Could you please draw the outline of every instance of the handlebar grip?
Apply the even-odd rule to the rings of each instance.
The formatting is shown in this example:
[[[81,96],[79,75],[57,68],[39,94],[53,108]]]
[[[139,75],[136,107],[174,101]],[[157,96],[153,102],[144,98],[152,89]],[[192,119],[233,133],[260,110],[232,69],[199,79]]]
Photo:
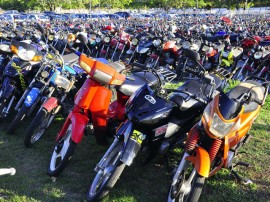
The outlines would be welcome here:
[[[253,101],[259,105],[262,105],[263,103],[263,101],[262,101],[257,98],[256,97]]]

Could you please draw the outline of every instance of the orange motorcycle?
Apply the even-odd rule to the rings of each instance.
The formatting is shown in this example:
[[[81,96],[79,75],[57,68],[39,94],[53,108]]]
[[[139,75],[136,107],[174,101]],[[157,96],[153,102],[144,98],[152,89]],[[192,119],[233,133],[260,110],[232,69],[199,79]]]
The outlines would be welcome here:
[[[198,201],[206,178],[210,177],[222,168],[227,168],[241,181],[245,181],[232,169],[237,165],[249,166],[247,163],[241,162],[233,163],[234,157],[236,156],[238,149],[246,143],[250,136],[249,131],[254,121],[258,115],[265,101],[269,86],[269,82],[261,84],[257,81],[251,80],[246,80],[227,93],[219,93],[208,105],[205,109],[201,119],[189,132],[183,156],[174,175],[168,196],[167,201],[190,201],[194,202]]]

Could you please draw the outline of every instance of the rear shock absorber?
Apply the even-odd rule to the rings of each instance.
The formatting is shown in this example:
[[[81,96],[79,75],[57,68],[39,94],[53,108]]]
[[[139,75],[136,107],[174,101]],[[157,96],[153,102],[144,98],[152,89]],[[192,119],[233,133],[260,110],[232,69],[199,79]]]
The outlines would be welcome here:
[[[211,162],[213,161],[216,156],[218,151],[219,151],[222,141],[223,140],[217,139],[215,139],[212,144],[209,150],[209,154]]]
[[[197,143],[199,139],[199,132],[197,128],[194,128],[191,132],[191,133],[188,139],[187,140],[185,150],[186,152],[190,152],[194,150]]]

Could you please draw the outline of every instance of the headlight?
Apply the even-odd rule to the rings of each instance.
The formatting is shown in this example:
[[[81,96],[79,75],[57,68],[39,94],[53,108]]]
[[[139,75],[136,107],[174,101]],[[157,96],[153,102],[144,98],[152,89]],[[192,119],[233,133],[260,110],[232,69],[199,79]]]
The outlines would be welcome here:
[[[35,55],[35,52],[31,50],[27,51],[27,50],[20,46],[18,50],[18,54],[17,52],[18,58],[19,56],[22,60],[29,61],[33,59]]]
[[[1,50],[5,52],[11,52],[10,45],[6,44],[0,44],[0,50]]]
[[[110,41],[110,37],[105,37],[104,40],[105,43],[109,43]]]
[[[54,36],[52,35],[51,34],[48,38],[49,42],[50,41],[54,40]]]
[[[96,38],[96,42],[99,43],[101,42],[101,38]]]
[[[138,43],[138,41],[135,37],[134,40],[133,38],[131,42],[133,46],[136,46]]]
[[[70,82],[67,78],[63,76],[58,74],[54,74],[54,75],[51,82],[52,82],[58,87],[60,87],[64,89],[68,89],[70,84]]]
[[[161,40],[159,39],[155,40],[154,40],[153,44],[156,46],[159,46],[161,44]]]
[[[49,73],[48,71],[43,71],[42,70],[41,75],[43,78],[48,78],[50,74]]]
[[[67,39],[69,43],[75,41],[76,40],[76,36],[75,35],[70,33],[69,35],[68,33]]]
[[[190,47],[190,43],[187,41],[185,41],[185,43],[184,41],[182,45],[183,49],[189,49]]]
[[[209,129],[209,130],[213,135],[217,137],[222,138],[227,135],[230,130],[232,129],[235,124],[235,122],[223,122],[220,118],[216,113],[214,113],[211,125]]]
[[[198,51],[199,47],[197,44],[192,44],[190,48],[191,50]]]
[[[262,57],[263,53],[260,51],[259,51],[255,53],[254,56],[255,59],[260,59]]]

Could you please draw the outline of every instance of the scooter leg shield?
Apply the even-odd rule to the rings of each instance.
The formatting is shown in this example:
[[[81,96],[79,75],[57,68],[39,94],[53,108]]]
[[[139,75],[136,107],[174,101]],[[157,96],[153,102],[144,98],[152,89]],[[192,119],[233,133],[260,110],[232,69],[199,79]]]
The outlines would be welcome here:
[[[198,174],[204,177],[208,177],[209,176],[210,168],[210,163],[211,165],[210,158],[208,152],[204,149],[200,147],[196,147],[195,152],[196,150],[196,155],[194,156],[190,156],[186,158],[186,160],[191,161],[194,165]]]
[[[102,86],[101,85],[96,92],[95,96],[92,101],[89,109],[90,109],[92,116],[92,120],[94,128],[94,133],[98,144],[105,145],[107,144],[106,136],[107,128],[107,121],[108,111],[112,95],[112,91],[108,89]]]

